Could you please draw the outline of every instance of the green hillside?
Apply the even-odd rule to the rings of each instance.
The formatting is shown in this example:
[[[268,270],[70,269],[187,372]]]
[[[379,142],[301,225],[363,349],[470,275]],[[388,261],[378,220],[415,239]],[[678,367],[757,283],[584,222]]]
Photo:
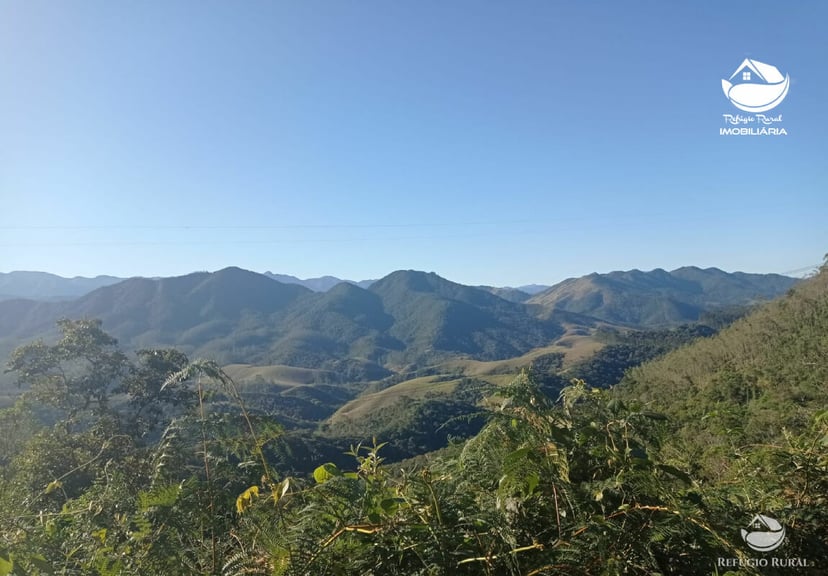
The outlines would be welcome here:
[[[156,279],[135,278],[98,289],[74,301],[53,303],[19,300],[0,302],[0,349],[8,351],[27,339],[54,333],[54,322],[60,318],[100,318],[105,328],[129,348],[174,346],[191,355],[215,359],[223,363],[249,363],[347,371],[357,380],[374,380],[386,376],[389,371],[460,354],[481,360],[511,358],[548,343],[562,331],[556,321],[536,319],[526,306],[501,299],[484,290],[452,283],[433,274],[396,272],[373,284],[368,290],[343,282],[323,293],[315,293],[299,285],[279,283],[265,276],[232,267],[213,273],[196,273],[180,277]]]
[[[60,322],[61,340],[30,344],[14,353],[8,366],[29,392],[0,418],[0,574],[259,574],[494,575],[774,576],[823,574],[828,562],[828,397],[828,273],[827,269],[780,300],[763,306],[714,336],[700,326],[655,332],[603,332],[601,348],[575,325],[556,342],[516,358],[488,361],[459,356],[421,368],[429,374],[394,374],[360,386],[341,382],[337,370],[235,364],[223,370],[211,362],[191,362],[175,349],[126,355],[97,322]],[[406,274],[375,293],[394,322],[406,318],[398,340],[423,338],[405,306],[387,305],[404,294],[430,302],[476,306],[491,295],[465,292],[434,278]],[[512,377],[520,361],[531,360],[536,374],[562,377],[619,365],[677,346],[673,352],[629,371],[621,384],[611,390],[592,388],[578,379],[562,389],[545,387],[530,371]],[[373,297],[346,289],[326,303],[317,296],[300,300],[308,308],[306,329],[344,303],[363,314],[343,314],[344,327],[358,320],[376,328],[382,320]],[[772,538],[779,547],[765,552],[747,548],[746,533]],[[239,308],[202,300],[228,318]],[[495,302],[501,318],[509,318],[510,303]],[[422,456],[404,464],[387,464],[414,453]],[[769,521],[786,530],[762,530]]]
[[[395,320],[388,333],[417,352],[405,355],[408,361],[421,362],[425,353],[451,351],[482,359],[500,359],[519,355],[533,348],[547,344],[562,332],[558,325],[533,318],[522,305],[502,299],[486,291],[450,282],[434,274],[414,271],[397,271],[371,285],[369,290],[381,298],[387,311]]]
[[[797,286],[787,297],[764,306],[713,337],[672,353],[656,361],[631,370],[618,392],[623,398],[634,399],[674,417],[679,453],[688,464],[714,476],[728,474],[740,447],[779,441],[787,434],[801,432],[809,425],[816,412],[828,406],[828,271]]]
[[[618,324],[636,327],[660,327],[697,321],[705,311],[762,302],[777,297],[797,283],[795,279],[772,274],[727,273],[715,268],[684,267],[670,272],[658,269],[646,273],[638,270],[591,275],[567,280],[532,297],[527,303],[537,307],[541,317],[550,317],[557,311],[575,313]]]

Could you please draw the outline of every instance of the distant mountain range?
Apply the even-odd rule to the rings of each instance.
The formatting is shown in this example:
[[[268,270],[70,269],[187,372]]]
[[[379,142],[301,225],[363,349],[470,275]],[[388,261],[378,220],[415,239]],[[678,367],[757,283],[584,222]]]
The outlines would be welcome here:
[[[290,275],[278,274],[272,273],[268,271],[263,274],[272,279],[283,283],[300,285],[316,292],[325,292],[337,285],[341,283],[353,284],[362,288],[367,288],[376,280],[367,280],[357,281],[342,279],[328,275],[316,278],[302,279]]]
[[[260,274],[233,267],[212,273],[200,272],[172,278],[93,279],[104,285],[72,300],[9,299],[0,303],[0,353],[6,353],[24,340],[50,333],[58,318],[101,318],[105,330],[117,337],[125,348],[176,346],[192,356],[210,357],[225,363],[232,362],[345,370],[355,378],[375,380],[391,373],[458,355],[483,360],[510,358],[549,343],[563,333],[562,322],[611,323],[634,327],[671,325],[697,320],[702,312],[722,307],[748,304],[781,295],[798,281],[784,276],[729,273],[716,269],[682,268],[669,272],[663,270],[616,272],[568,280],[533,295],[514,289],[464,286],[424,271],[397,271],[364,287],[329,277],[314,280],[318,291],[269,273]],[[45,276],[29,276],[33,296],[55,299],[57,293],[70,294],[69,289]],[[10,287],[9,276],[34,273],[5,274],[1,286]],[[74,290],[83,291],[87,286],[75,279]]]
[[[100,287],[115,284],[128,278],[111,276],[83,277],[67,278],[44,272],[15,271],[8,273],[0,273],[0,301],[17,298],[52,301],[67,300],[77,298]],[[268,271],[262,275],[282,283],[303,286],[315,292],[325,292],[343,282],[366,288],[377,280],[373,279],[357,281],[342,279],[328,275],[314,278],[302,279],[291,275],[279,274]],[[549,288],[547,285],[532,284],[515,288],[482,286],[480,287],[514,301],[524,301],[532,295]]]
[[[535,295],[526,301],[529,305],[536,306],[541,317],[549,318],[558,310],[592,317],[600,320],[633,327],[646,327],[665,326],[697,320],[705,311],[759,303],[782,295],[797,283],[797,279],[775,274],[748,274],[740,272],[730,273],[714,268],[683,267],[669,272],[661,269],[645,272],[637,270],[599,274],[595,273],[579,278],[569,279]]]
[[[56,302],[17,299],[0,302],[0,342],[8,344],[49,332],[58,318],[100,317],[106,329],[128,347],[176,346],[193,355],[211,357],[221,361],[336,368],[346,361],[350,369],[376,378],[388,373],[386,367],[398,367],[448,355],[462,354],[481,359],[506,358],[546,343],[562,331],[555,322],[532,316],[524,305],[504,300],[484,290],[453,283],[434,274],[399,270],[374,283],[367,289],[341,282],[326,292],[314,292],[303,286],[276,281],[267,276],[232,267],[213,273],[200,272],[178,277],[154,279],[132,278],[97,289],[75,300]]]
[[[117,283],[125,279],[112,276],[99,276],[92,278],[82,277],[66,278],[43,272],[17,271],[8,273],[0,273],[0,301],[15,298],[22,298],[53,301],[74,299],[101,287]]]

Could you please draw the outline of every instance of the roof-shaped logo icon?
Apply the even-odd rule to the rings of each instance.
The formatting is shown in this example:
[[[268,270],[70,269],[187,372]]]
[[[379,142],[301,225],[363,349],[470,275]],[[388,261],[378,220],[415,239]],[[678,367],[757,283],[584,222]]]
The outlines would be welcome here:
[[[775,519],[761,514],[757,514],[748,526],[749,530],[745,529],[741,529],[741,536],[745,542],[751,549],[762,552],[766,552],[774,550],[782,544],[785,538],[785,528]]]
[[[726,96],[734,106],[744,111],[757,113],[769,110],[780,104],[787,95],[790,84],[789,75],[783,76],[775,66],[750,59],[745,59],[728,80],[722,79],[722,88]]]

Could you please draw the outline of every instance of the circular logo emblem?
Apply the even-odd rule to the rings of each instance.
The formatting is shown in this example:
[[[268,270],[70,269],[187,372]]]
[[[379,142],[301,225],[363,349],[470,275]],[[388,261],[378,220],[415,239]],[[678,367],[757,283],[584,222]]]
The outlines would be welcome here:
[[[778,69],[774,66],[751,59],[745,59],[728,80],[721,80],[724,93],[733,105],[743,111],[757,113],[770,110],[779,105],[787,95],[790,84],[789,75],[782,76]]]
[[[753,550],[763,552],[768,552],[776,549],[782,544],[785,538],[785,528],[775,519],[758,513],[753,519],[749,525],[750,531],[746,529],[741,529],[741,535],[746,544]]]

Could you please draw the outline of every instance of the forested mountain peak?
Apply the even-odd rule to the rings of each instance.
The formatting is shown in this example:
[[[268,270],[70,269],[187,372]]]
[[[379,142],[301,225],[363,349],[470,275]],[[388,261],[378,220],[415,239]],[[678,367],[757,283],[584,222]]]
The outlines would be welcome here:
[[[372,284],[368,289],[380,295],[387,301],[405,297],[410,293],[430,294],[436,297],[465,302],[477,306],[500,305],[506,303],[504,299],[483,288],[473,287],[453,282],[442,277],[433,272],[426,272],[411,270],[400,270],[390,274]]]
[[[456,284],[442,277],[433,272],[428,272],[413,270],[399,270],[393,272],[378,280],[369,288],[371,291],[388,293],[396,289],[401,289],[419,292],[438,292],[442,289],[455,285]]]
[[[50,332],[58,318],[101,318],[105,329],[130,346],[180,345],[184,351],[229,362],[294,363],[307,368],[328,367],[342,358],[358,358],[403,365],[458,353],[481,359],[501,359],[547,345],[560,333],[563,319],[589,327],[597,321],[640,327],[695,321],[706,310],[734,303],[743,304],[782,292],[796,281],[790,278],[741,275],[691,268],[671,272],[635,270],[570,279],[524,302],[525,295],[457,284],[432,272],[399,269],[364,289],[350,283],[340,282],[325,292],[316,292],[297,284],[283,284],[267,276],[232,266],[212,273],[200,272],[169,278],[132,278],[97,289],[71,302],[0,301],[0,351],[9,350],[23,339]]]
[[[684,267],[669,272],[661,269],[644,272],[640,270],[616,271],[605,274],[594,273],[584,277],[568,279],[530,298],[527,303],[537,306],[544,317],[550,317],[555,309],[587,315],[606,321],[633,326],[664,326],[696,321],[703,311],[760,302],[780,296],[797,283],[798,279],[772,274],[727,273],[715,268]]]

